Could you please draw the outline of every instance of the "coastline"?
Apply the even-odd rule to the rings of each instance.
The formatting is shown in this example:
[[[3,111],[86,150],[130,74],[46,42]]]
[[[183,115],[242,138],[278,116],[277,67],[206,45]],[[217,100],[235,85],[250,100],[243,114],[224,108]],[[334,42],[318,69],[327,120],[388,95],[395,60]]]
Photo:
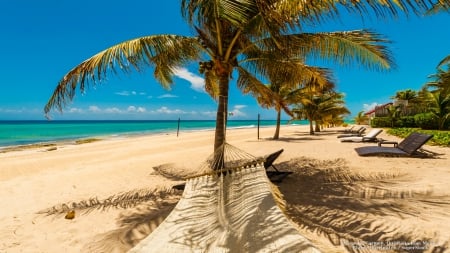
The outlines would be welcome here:
[[[176,133],[152,135],[128,136],[124,138],[110,138],[78,145],[57,144],[57,150],[31,149],[0,153],[0,198],[3,209],[0,215],[2,241],[0,245],[0,252],[100,252],[93,249],[106,243],[119,252],[124,252],[153,229],[144,224],[137,230],[132,230],[134,240],[129,241],[122,238],[123,234],[117,234],[122,228],[121,217],[154,207],[151,202],[127,209],[115,208],[78,213],[74,220],[67,220],[61,215],[46,215],[37,213],[55,205],[94,198],[103,199],[139,189],[151,190],[166,189],[181,182],[161,176],[152,168],[169,164],[194,172],[213,151],[214,130],[202,131],[183,132],[177,138]],[[314,232],[302,220],[309,218],[308,214],[313,214],[320,218],[317,222],[327,221],[319,215],[330,215],[336,222],[322,225],[333,229],[336,224],[347,233],[355,233],[347,225],[356,219],[363,225],[369,221],[385,229],[387,238],[397,238],[395,233],[409,235],[404,240],[427,238],[434,243],[444,243],[450,236],[449,199],[450,193],[448,160],[450,156],[450,148],[426,146],[429,150],[445,154],[437,159],[371,157],[359,157],[353,149],[360,146],[375,145],[366,143],[340,143],[336,137],[336,131],[342,128],[331,128],[311,137],[308,133],[308,126],[281,126],[280,140],[271,140],[275,127],[260,128],[261,139],[257,139],[256,128],[227,130],[227,142],[257,157],[266,155],[280,149],[285,150],[275,163],[281,170],[295,170],[294,174],[286,178],[279,186],[288,204],[288,215],[299,227],[299,231],[323,252],[344,252],[344,245],[334,246],[327,237]],[[354,195],[337,196],[333,195],[343,185],[326,183],[323,187],[331,186],[334,190],[330,192],[315,192],[312,199],[307,198],[311,182],[314,187],[323,183],[318,179],[334,171],[330,178],[353,178],[350,186],[354,188],[361,187]],[[385,139],[398,141],[399,139],[383,133],[379,136]],[[303,160],[301,166],[296,167],[294,161]],[[395,193],[403,194],[401,198],[393,195]],[[386,176],[379,181],[375,179]]]
[[[0,150],[5,147],[35,145],[44,145],[49,143],[72,142],[77,140],[93,138],[104,139],[120,137],[160,134],[175,132],[207,131],[215,129],[215,120],[179,120],[145,120],[66,120],[56,121],[34,120],[21,120],[19,121],[0,121]],[[252,128],[256,128],[258,124],[258,120],[231,120],[227,129]],[[272,127],[276,125],[276,120],[261,120],[260,128],[267,127]],[[281,125],[287,125],[288,121],[283,120]],[[305,122],[301,121],[299,125],[305,124]]]

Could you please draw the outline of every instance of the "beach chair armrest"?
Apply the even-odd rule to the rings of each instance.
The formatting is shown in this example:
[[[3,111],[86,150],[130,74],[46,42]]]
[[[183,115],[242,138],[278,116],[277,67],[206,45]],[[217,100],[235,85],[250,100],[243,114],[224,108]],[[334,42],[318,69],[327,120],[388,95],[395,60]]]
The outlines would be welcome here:
[[[377,138],[375,137],[367,137],[363,136],[362,138],[362,142],[373,142],[377,141]]]
[[[382,140],[378,142],[378,146],[382,146],[382,144],[393,144],[395,148],[396,147],[398,146],[398,142],[394,141],[388,141]]]

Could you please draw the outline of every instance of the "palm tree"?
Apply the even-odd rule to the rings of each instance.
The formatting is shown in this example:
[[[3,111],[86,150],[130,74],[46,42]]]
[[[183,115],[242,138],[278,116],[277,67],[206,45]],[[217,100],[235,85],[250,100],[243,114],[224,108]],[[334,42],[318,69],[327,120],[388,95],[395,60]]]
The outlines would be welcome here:
[[[346,2],[328,1],[314,2],[299,0],[275,0],[265,1],[249,0],[245,1],[225,0],[206,1],[202,0],[181,0],[182,16],[195,32],[195,36],[163,35],[147,36],[120,43],[93,56],[72,69],[61,79],[44,109],[47,116],[53,107],[61,110],[75,95],[78,88],[82,92],[90,86],[94,86],[105,79],[107,75],[122,72],[140,71],[149,66],[154,68],[154,77],[165,87],[170,87],[174,70],[178,67],[194,62],[200,62],[200,70],[205,76],[205,88],[218,102],[214,149],[219,148],[225,141],[225,128],[227,112],[229,82],[233,71],[237,70],[239,75],[246,73],[256,76],[262,74],[271,66],[277,65],[281,69],[286,64],[279,59],[268,58],[276,50],[282,55],[304,57],[308,55],[334,60],[343,65],[355,60],[372,69],[387,69],[393,64],[383,43],[388,42],[377,34],[369,31],[361,31],[326,33],[294,33],[301,25],[320,22],[326,17],[338,17],[343,9],[363,15],[375,13],[379,16],[397,16],[399,11],[420,13],[429,9],[431,4],[426,0],[411,1],[407,0],[385,1],[356,1]]]
[[[273,71],[270,69],[267,70],[267,75],[271,83],[269,84],[265,84],[252,76],[246,75],[245,72],[239,76],[238,83],[243,92],[252,94],[256,99],[259,105],[265,108],[274,108],[277,114],[276,128],[273,139],[279,139],[281,120],[281,112],[282,110],[287,114],[292,117],[294,116],[289,106],[291,103],[295,102],[295,94],[298,89],[308,84],[303,82],[313,79],[315,84],[320,86],[324,86],[331,82],[329,71],[321,68],[310,67],[295,59],[290,59],[290,68],[284,68],[284,71],[277,70]]]
[[[342,93],[335,92],[334,90],[330,90],[319,96],[317,115],[317,117],[315,120],[315,132],[320,132],[324,125],[329,124],[336,118],[343,115],[351,113],[345,106],[344,97]]]
[[[354,119],[355,121],[358,125],[368,121],[368,116],[364,114],[364,111],[360,111],[359,113],[358,111],[357,117],[356,115]]]
[[[292,101],[296,101],[296,105],[292,111],[295,113],[295,118],[298,119],[304,118],[308,119],[310,127],[310,133],[312,136],[316,132],[320,132],[320,126],[328,122],[330,122],[339,115],[348,114],[349,110],[344,106],[345,102],[343,100],[344,95],[341,93],[334,92],[334,84],[330,82],[325,86],[321,87],[310,83],[309,86],[300,89],[295,92]],[[315,130],[313,124],[315,121]]]

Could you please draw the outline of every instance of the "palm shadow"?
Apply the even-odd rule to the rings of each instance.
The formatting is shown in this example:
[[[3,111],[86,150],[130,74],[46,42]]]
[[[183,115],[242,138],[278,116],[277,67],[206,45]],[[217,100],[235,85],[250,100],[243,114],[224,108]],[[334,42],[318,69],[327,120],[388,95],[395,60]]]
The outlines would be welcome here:
[[[317,160],[304,157],[277,164],[278,169],[294,172],[279,185],[287,203],[287,215],[301,227],[311,230],[323,235],[334,245],[342,245],[350,252],[444,252],[448,247],[448,241],[435,242],[434,238],[430,237],[430,231],[419,231],[411,225],[410,220],[418,220],[422,222],[427,222],[427,217],[421,217],[421,214],[435,210],[431,217],[442,217],[445,221],[445,217],[450,211],[450,196],[436,196],[431,192],[425,192],[415,191],[406,187],[410,181],[407,175],[383,174],[362,175],[350,171],[342,159],[326,161]],[[431,233],[439,234],[439,229]],[[430,209],[431,205],[439,208]]]
[[[384,174],[363,175],[350,171],[344,159],[330,160],[319,160],[302,157],[276,164],[280,170],[294,172],[282,182],[279,187],[287,203],[286,213],[291,220],[300,226],[326,238],[334,245],[343,245],[348,252],[426,252],[441,253],[447,250],[449,241],[434,242],[430,234],[439,232],[414,229],[409,222],[412,218],[426,223],[426,219],[419,214],[436,210],[432,217],[447,217],[450,212],[450,196],[437,196],[430,192],[415,191],[404,186],[412,181],[407,175]],[[39,212],[49,215],[59,215],[74,209],[87,213],[97,210],[105,210],[109,208],[127,208],[117,219],[117,229],[98,235],[83,248],[90,252],[126,252],[151,233],[164,220],[177,204],[181,196],[181,191],[154,191],[138,190],[112,196],[104,200],[91,199],[69,204],[61,204]]]

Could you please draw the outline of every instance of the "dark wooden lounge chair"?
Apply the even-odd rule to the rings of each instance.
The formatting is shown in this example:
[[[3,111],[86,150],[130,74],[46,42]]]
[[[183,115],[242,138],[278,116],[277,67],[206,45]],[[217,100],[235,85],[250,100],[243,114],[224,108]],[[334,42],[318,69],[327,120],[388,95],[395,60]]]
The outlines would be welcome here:
[[[345,129],[336,131],[338,132],[345,133],[349,133],[353,130],[355,126],[350,126],[352,127]]]
[[[355,150],[359,156],[383,156],[406,157],[429,157],[433,155],[431,152],[426,152],[419,150],[425,143],[433,137],[433,135],[426,134],[414,132],[409,135],[403,140],[399,143],[392,141],[382,141],[378,143],[378,146],[368,146],[355,148]],[[394,147],[389,147],[381,146],[387,144],[392,144]]]
[[[280,182],[286,177],[290,174],[292,174],[292,172],[286,171],[281,171],[273,164],[275,160],[279,157],[284,150],[282,149],[281,149],[265,157],[264,166],[266,170],[266,173],[269,179],[274,183],[278,183]]]
[[[351,132],[352,133],[342,134],[338,135],[337,138],[349,137],[358,136],[362,136],[363,134],[366,130],[366,128],[362,126],[360,128]]]

